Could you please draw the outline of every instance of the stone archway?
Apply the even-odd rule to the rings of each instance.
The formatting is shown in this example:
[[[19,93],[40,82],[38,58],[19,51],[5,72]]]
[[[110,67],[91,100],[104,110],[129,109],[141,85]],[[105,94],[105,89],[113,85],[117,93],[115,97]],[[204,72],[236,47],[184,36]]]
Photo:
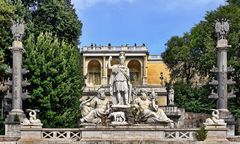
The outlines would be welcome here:
[[[88,81],[89,86],[101,85],[101,65],[99,61],[97,60],[91,60],[88,64],[88,78],[87,83]]]
[[[141,70],[141,63],[137,60],[130,60],[128,64],[128,66],[130,73],[130,79],[133,86],[138,86],[142,84],[141,81],[142,81]]]

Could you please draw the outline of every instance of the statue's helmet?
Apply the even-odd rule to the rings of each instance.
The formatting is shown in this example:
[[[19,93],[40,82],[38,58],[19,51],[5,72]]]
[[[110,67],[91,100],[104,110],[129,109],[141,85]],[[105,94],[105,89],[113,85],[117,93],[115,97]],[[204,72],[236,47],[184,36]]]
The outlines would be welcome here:
[[[123,63],[125,60],[125,52],[120,52],[119,56],[120,62],[121,63]]]

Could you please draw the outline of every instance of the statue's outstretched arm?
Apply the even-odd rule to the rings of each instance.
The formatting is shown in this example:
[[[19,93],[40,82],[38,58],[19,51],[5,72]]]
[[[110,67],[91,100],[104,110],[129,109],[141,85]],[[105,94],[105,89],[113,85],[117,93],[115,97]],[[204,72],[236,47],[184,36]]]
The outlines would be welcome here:
[[[158,105],[156,105],[155,100],[156,99],[152,99],[151,102],[151,106],[154,111],[157,111],[158,109]]]

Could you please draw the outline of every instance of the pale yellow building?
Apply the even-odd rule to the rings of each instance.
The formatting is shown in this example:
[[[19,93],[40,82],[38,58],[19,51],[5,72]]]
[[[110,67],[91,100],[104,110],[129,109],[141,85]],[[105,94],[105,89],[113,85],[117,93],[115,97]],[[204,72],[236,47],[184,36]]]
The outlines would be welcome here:
[[[170,73],[169,70],[166,65],[163,61],[161,57],[159,56],[161,55],[150,55],[148,56],[147,67],[147,84],[150,85],[164,85],[164,83],[169,81],[170,77]]]
[[[120,62],[118,62],[118,57],[120,52],[125,52],[126,59],[125,63],[128,67],[130,71],[130,77],[133,87],[138,88],[145,88],[150,92],[154,89],[158,95],[158,100],[159,104],[163,106],[167,104],[167,92],[164,86],[164,82],[169,80],[169,72],[166,66],[159,55],[149,55],[148,49],[145,45],[139,46],[95,46],[91,45],[91,46],[82,47],[81,52],[83,60],[83,73],[86,77],[85,84],[87,85],[84,89],[84,95],[90,95],[94,93],[97,89],[101,88],[105,88],[108,95],[109,91],[109,80],[111,72],[107,66],[109,56],[113,56],[112,64],[116,64]]]

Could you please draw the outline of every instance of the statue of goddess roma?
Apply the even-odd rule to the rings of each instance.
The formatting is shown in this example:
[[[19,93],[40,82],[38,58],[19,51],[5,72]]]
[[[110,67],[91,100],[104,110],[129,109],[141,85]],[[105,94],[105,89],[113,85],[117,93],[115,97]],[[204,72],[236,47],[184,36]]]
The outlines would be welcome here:
[[[120,64],[116,64],[112,66],[111,63],[112,58],[110,55],[108,63],[108,68],[112,70],[110,78],[110,93],[113,98],[113,107],[130,107],[130,103],[131,91],[132,86],[130,82],[129,71],[128,67],[126,66],[125,65],[125,54],[124,52],[120,52],[119,56]]]

